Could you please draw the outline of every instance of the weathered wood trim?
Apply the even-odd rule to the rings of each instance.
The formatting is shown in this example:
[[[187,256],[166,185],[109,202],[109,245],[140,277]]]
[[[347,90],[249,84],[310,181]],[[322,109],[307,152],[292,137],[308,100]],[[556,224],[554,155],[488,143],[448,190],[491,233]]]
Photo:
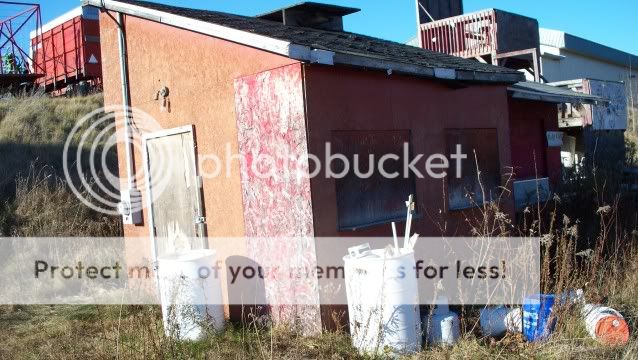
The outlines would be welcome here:
[[[191,125],[187,125],[185,126],[177,127],[175,128],[165,129],[149,133],[145,133],[141,136],[143,140],[148,140],[173,135],[180,134],[189,132],[193,132],[195,126]]]
[[[598,101],[586,98],[582,98],[577,95],[573,97],[558,95],[548,94],[537,92],[516,89],[514,90],[509,89],[513,98],[518,99],[531,100],[547,102],[558,103],[581,103],[596,104]]]
[[[394,62],[382,59],[376,59],[364,56],[353,54],[335,53],[334,60],[335,63],[354,66],[369,69],[381,70],[392,73],[400,73],[426,77],[434,77],[434,69],[426,67],[411,64]]]

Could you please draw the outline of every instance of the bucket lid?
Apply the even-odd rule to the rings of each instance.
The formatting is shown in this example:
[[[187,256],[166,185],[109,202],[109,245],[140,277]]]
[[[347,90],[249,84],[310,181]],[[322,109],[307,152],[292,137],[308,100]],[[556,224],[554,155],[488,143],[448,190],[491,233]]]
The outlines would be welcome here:
[[[596,330],[595,332],[598,339],[605,344],[614,346],[623,345],[627,343],[629,339],[629,329],[628,325],[624,319],[616,316],[606,316],[598,321],[596,325]]]
[[[377,261],[381,262],[394,261],[400,260],[406,257],[414,256],[414,251],[410,250],[402,249],[399,254],[388,254],[385,249],[373,249],[362,256],[358,256],[354,257],[349,254],[343,257],[343,261]]]
[[[548,303],[553,304],[555,299],[555,295],[551,294],[534,294],[524,298],[523,304],[533,305],[537,305],[543,303]]]

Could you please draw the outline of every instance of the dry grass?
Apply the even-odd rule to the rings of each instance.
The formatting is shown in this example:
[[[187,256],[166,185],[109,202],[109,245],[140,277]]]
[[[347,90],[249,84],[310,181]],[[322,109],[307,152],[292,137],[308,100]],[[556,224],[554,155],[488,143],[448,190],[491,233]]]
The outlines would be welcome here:
[[[0,236],[41,237],[52,237],[67,236],[80,237],[84,236],[105,237],[119,236],[122,232],[121,225],[119,218],[102,214],[94,211],[79,201],[69,188],[67,183],[58,177],[46,167],[38,169],[32,166],[28,174],[18,176],[16,180],[16,194],[0,208]]]
[[[51,144],[55,145],[64,144],[69,133],[79,119],[85,115],[103,106],[102,94],[98,94],[89,96],[68,98],[62,97],[51,97],[40,94],[29,96],[19,96],[0,99],[0,143],[35,144]]]
[[[79,119],[97,109],[103,108],[102,95],[93,95],[85,97],[65,98],[53,98],[39,94],[32,96],[25,96],[0,98],[0,165],[0,203],[10,199],[15,194],[16,184],[15,180],[17,176],[26,177],[31,170],[31,166],[34,162],[38,168],[45,167],[50,174],[62,176],[63,147],[69,133]],[[77,160],[75,156],[79,135],[71,141],[69,163],[73,164]],[[106,124],[102,124],[86,134],[87,140],[90,144]],[[108,166],[112,171],[117,169],[117,160],[114,152],[107,155]],[[80,162],[82,167],[87,168],[89,159],[89,149],[82,149]],[[90,125],[90,121],[84,123],[78,134],[85,133]]]
[[[282,328],[266,329],[257,328],[249,324],[231,325],[221,334],[211,334],[204,340],[197,342],[179,342],[163,336],[161,312],[158,306],[124,306],[120,320],[120,306],[48,306],[0,307],[0,335],[3,345],[0,349],[0,359],[25,358],[66,359],[105,358],[158,359],[345,359],[370,359],[375,358],[361,355],[351,346],[349,336],[344,333],[327,332],[317,337],[304,337]],[[549,341],[537,344],[525,343],[520,335],[509,335],[502,339],[481,338],[468,333],[453,347],[431,348],[405,358],[424,359],[533,359],[633,359],[638,357],[638,341],[634,338],[627,347],[611,348],[598,344],[586,335],[581,323],[573,317],[568,317],[559,325],[559,329]]]
[[[205,340],[193,343],[177,342],[163,336],[161,312],[158,306],[125,306],[120,321],[120,308],[116,306],[30,306],[0,310],[0,338],[4,339],[4,346],[0,347],[0,358],[44,358],[59,359],[110,358],[159,359],[163,358],[180,359],[200,358],[213,359],[248,359],[259,358],[292,359],[308,358],[321,359],[337,359],[358,357],[345,334],[330,333],[314,338],[306,338],[279,328],[270,330],[258,329],[247,324],[243,326],[231,327],[221,334],[212,334]]]

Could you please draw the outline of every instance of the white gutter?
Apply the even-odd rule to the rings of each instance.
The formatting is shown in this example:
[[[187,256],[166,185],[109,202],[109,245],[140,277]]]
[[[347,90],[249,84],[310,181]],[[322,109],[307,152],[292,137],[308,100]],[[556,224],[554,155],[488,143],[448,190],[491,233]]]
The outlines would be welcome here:
[[[517,88],[509,87],[508,90],[511,94],[512,98],[526,100],[530,100],[554,103],[582,103],[596,105],[606,104],[608,101],[601,99],[597,99],[587,95],[574,92],[574,95],[569,95],[551,94],[538,91],[528,90]]]
[[[312,56],[310,47],[294,44],[289,42],[226,27],[219,25],[143,7],[133,5],[110,0],[83,0],[83,6],[92,6],[124,14],[138,17],[208,35],[249,46],[265,50],[299,60],[310,61]]]

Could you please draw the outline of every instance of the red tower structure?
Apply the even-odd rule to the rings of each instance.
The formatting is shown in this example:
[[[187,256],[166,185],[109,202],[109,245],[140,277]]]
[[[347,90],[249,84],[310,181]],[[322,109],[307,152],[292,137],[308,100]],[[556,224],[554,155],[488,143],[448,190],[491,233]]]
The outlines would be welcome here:
[[[9,1],[0,1],[0,9],[10,10],[12,14],[4,19],[0,19],[0,87],[4,88],[13,87],[19,87],[33,84],[37,78],[43,76],[43,70],[34,65],[38,61],[34,61],[29,41],[19,41],[22,35],[27,40],[29,39],[29,31],[35,27],[37,36],[41,37],[42,18],[39,4],[15,2]]]

